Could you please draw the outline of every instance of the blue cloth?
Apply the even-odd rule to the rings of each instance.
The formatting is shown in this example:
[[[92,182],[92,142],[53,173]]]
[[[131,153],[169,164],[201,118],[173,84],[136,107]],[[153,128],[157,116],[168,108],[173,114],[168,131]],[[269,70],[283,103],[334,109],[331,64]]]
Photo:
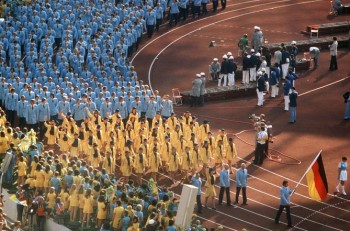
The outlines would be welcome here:
[[[288,187],[286,187],[282,186],[280,190],[280,205],[289,205],[290,203],[290,194],[291,196],[292,190]]]
[[[225,169],[222,169],[220,173],[220,187],[230,187],[230,184],[229,171]]]
[[[192,181],[193,186],[197,187],[198,188],[197,195],[201,195],[202,189],[202,182],[201,178],[192,177],[191,181]]]
[[[290,106],[289,111],[290,111],[290,115],[289,122],[290,122],[294,123],[296,120],[296,107],[294,107]]]
[[[346,104],[346,107],[344,117],[344,119],[350,119],[350,101],[349,98]]]
[[[246,187],[247,185],[248,176],[248,172],[247,169],[245,169],[239,168],[236,172],[236,186],[239,187]]]

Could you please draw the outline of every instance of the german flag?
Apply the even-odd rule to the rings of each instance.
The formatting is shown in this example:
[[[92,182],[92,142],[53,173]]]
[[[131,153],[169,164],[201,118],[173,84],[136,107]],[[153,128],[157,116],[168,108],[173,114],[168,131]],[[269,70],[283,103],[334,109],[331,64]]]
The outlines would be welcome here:
[[[318,201],[326,199],[328,191],[328,185],[321,154],[317,159],[312,165],[308,172],[307,172],[306,176],[308,187],[309,194],[311,198]]]

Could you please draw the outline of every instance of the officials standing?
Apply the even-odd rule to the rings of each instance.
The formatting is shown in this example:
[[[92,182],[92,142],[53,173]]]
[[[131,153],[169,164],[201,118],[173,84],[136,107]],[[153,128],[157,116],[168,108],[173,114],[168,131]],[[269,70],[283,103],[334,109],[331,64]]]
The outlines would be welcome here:
[[[292,87],[291,89],[291,93],[289,95],[289,102],[290,116],[289,123],[293,123],[292,124],[296,122],[296,114],[297,100],[298,94],[295,89],[295,87]]]
[[[200,95],[202,82],[201,76],[202,75],[198,74],[196,75],[196,79],[192,81],[192,88],[190,96],[191,96],[191,107],[200,105],[199,104],[200,99]]]
[[[239,200],[240,191],[242,190],[243,204],[244,205],[248,205],[247,202],[246,190],[248,177],[248,172],[246,168],[246,164],[242,162],[241,167],[242,168],[237,169],[236,174],[236,196],[235,203],[238,204]]]
[[[199,173],[194,173],[196,174],[192,177],[191,182],[194,186],[198,188],[196,199],[197,205],[197,211],[198,213],[202,213],[201,195],[202,181],[200,177]]]
[[[337,64],[337,48],[338,46],[337,37],[333,37],[333,43],[330,45],[329,46],[331,59],[330,61],[330,65],[329,70],[331,71],[336,70],[338,69]]]

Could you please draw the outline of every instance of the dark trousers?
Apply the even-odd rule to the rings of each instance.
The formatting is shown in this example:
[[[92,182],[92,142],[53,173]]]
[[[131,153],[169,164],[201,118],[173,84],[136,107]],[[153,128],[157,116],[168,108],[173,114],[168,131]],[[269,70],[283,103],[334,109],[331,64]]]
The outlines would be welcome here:
[[[45,231],[45,218],[46,220],[45,216],[37,216],[37,222],[38,230],[41,231]]]
[[[17,204],[17,220],[22,222],[23,214],[24,206],[20,204]]]
[[[6,112],[7,116],[7,120],[10,122],[12,127],[15,127],[14,121],[15,122],[16,111],[14,110],[7,110]]]
[[[224,9],[226,8],[226,0],[221,0],[221,4],[223,10]]]
[[[200,6],[194,6],[194,10],[193,17],[194,19],[197,13],[198,17],[200,16]]]
[[[235,202],[238,203],[239,199],[239,195],[242,188],[243,205],[244,204],[248,203],[247,202],[246,189],[246,188],[247,187],[236,187],[236,197]]]
[[[291,220],[290,207],[289,205],[280,205],[279,209],[276,215],[275,222],[278,223],[279,221],[279,219],[285,207],[286,211],[286,214],[288,226],[291,226],[292,224]]]
[[[185,21],[187,17],[187,11],[186,13],[187,9],[185,8],[179,7],[179,15],[178,19],[180,20],[182,17],[184,22]]]
[[[148,38],[151,38],[153,34],[154,30],[154,25],[148,25],[146,26],[147,30],[147,34]]]
[[[329,69],[332,70],[337,70],[338,69],[337,66],[337,60],[336,56],[333,56],[332,54],[331,58],[330,65]]]
[[[254,163],[260,165],[262,164],[264,159],[264,155],[265,145],[263,144],[257,143],[256,149],[255,152],[255,158]]]
[[[216,12],[217,10],[218,5],[218,1],[216,0],[215,0],[211,3],[213,3],[213,12]]]
[[[158,19],[156,19],[156,31],[159,31],[159,28],[162,23],[162,18]]]
[[[26,125],[26,121],[25,117],[19,117],[19,126],[22,130]]]
[[[194,106],[198,106],[199,105],[200,97],[195,96],[191,96],[191,107]]]
[[[202,14],[205,15],[207,14],[207,3],[202,3]]]
[[[39,121],[38,126],[39,124],[38,128],[39,126],[39,141],[43,141],[46,130],[46,128],[44,124],[44,121]]]
[[[230,188],[228,187],[220,187],[219,198],[219,204],[222,204],[223,197],[224,195],[225,190],[226,192],[226,197],[227,205],[230,205],[231,204],[230,195]]]
[[[197,211],[200,213],[202,211],[201,196],[202,195],[197,195],[196,197],[197,207]]]
[[[35,131],[37,131],[37,124],[27,124],[27,127],[29,131],[32,129]]]
[[[169,26],[171,27],[173,22],[174,20],[175,22],[175,27],[177,24],[178,18],[178,14],[177,13],[174,13],[170,14]]]

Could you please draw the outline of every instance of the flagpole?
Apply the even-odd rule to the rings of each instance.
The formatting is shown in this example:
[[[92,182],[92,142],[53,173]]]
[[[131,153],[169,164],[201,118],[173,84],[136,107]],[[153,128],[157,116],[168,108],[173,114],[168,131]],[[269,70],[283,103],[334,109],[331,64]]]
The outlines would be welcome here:
[[[320,155],[321,155],[322,151],[321,149],[319,152],[308,168],[303,175],[295,187],[290,196],[292,196],[294,193],[296,189],[301,183],[301,182],[304,178],[308,172],[312,167],[313,165],[317,160]]]

